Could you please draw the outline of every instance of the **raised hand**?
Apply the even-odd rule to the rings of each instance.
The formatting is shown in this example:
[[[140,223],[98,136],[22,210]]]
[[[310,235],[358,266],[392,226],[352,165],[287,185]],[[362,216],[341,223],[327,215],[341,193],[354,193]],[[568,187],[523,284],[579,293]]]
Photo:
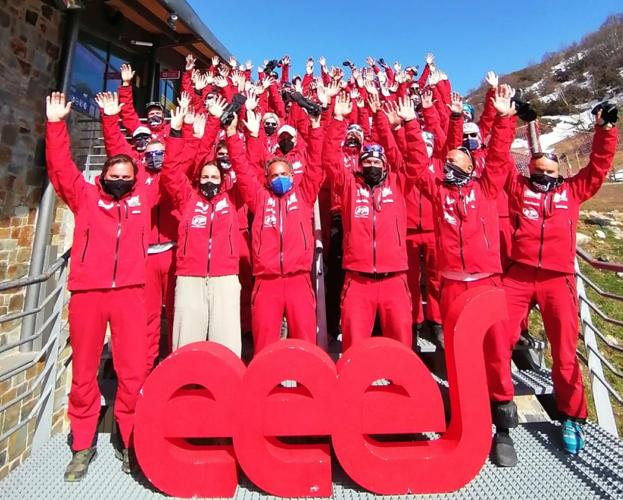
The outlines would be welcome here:
[[[253,65],[251,60],[246,60],[244,64],[247,70],[251,71],[253,69]]]
[[[500,116],[512,116],[516,113],[515,106],[515,102],[512,102],[511,100],[514,94],[514,89],[507,85],[502,85],[495,90],[495,97],[491,98],[493,105]]]
[[[102,92],[97,94],[95,100],[100,108],[102,108],[105,115],[108,116],[113,116],[119,114],[124,104],[119,104],[118,94],[109,92]]]
[[[203,136],[205,131],[206,117],[204,113],[195,115],[193,126],[193,136],[198,139],[201,139]]]
[[[378,92],[373,93],[369,92],[368,93],[368,104],[373,114],[377,113],[381,107],[380,96],[379,98]]]
[[[432,86],[436,85],[440,80],[441,82],[441,72],[435,69],[430,72],[428,83],[431,87]]]
[[[178,105],[186,110],[190,105],[191,99],[189,94],[185,92],[180,93],[180,98],[178,98]]]
[[[321,81],[316,83],[316,91],[319,102],[324,109],[328,106],[330,97],[329,97],[327,88],[323,85]]]
[[[226,77],[220,75],[214,78],[214,84],[218,86],[219,88],[223,88],[227,87],[228,83]]]
[[[326,58],[324,56],[320,56],[319,61],[320,66],[324,68],[326,68]]]
[[[221,64],[218,69],[219,75],[225,78],[229,76],[231,70],[230,67],[224,64]]]
[[[246,114],[246,120],[243,120],[243,123],[249,132],[252,137],[258,137],[260,128],[261,120],[261,113],[253,111],[248,111]]]
[[[48,122],[58,122],[63,120],[71,111],[71,101],[66,101],[66,98],[64,94],[60,92],[54,92],[46,98],[46,114]]]
[[[237,67],[237,61],[235,57],[236,56],[230,56],[228,61],[231,68],[234,69]]]
[[[218,55],[216,55],[211,58],[212,66],[216,68],[218,67],[220,63],[220,59]]]
[[[368,56],[366,60],[367,64],[372,67],[374,66],[376,62],[375,59],[370,56]]]
[[[349,115],[352,111],[352,102],[349,95],[343,91],[337,96],[334,108],[334,116],[338,119],[343,119],[344,116]]]
[[[485,80],[490,87],[493,88],[497,88],[499,83],[499,79],[497,74],[493,71],[489,71],[486,75]]]
[[[268,89],[272,84],[276,83],[276,79],[275,78],[271,76],[272,77],[265,77],[261,82],[261,84],[264,90]]]
[[[214,77],[207,73],[203,73],[205,74],[199,74],[194,83],[194,86],[196,90],[200,91],[202,90],[214,81]]]
[[[365,87],[368,94],[374,95],[378,95],[378,90],[377,88],[372,81],[366,81],[365,83]]]
[[[187,109],[180,106],[175,107],[170,113],[171,117],[170,124],[171,128],[175,130],[181,131],[183,125],[184,119]]]
[[[253,90],[248,90],[250,91],[245,92],[246,99],[245,104],[245,108],[249,111],[253,111],[257,108],[258,104],[258,100]]]
[[[398,62],[400,61],[395,61],[393,65],[394,68],[396,72],[400,72],[402,68],[400,63]]]
[[[187,108],[185,113],[183,123],[189,125],[193,125],[196,117],[195,113],[193,108]]]
[[[302,93],[303,92],[302,81],[300,77],[296,78],[295,77],[294,86],[295,92]]]
[[[414,103],[407,97],[402,97],[398,99],[398,104],[397,115],[401,118],[406,122],[410,121],[416,118],[416,115]]]
[[[383,107],[383,111],[386,115],[389,123],[392,128],[396,128],[402,124],[402,119],[398,113],[398,105],[394,102],[386,102]]]
[[[185,62],[185,71],[189,71],[195,68],[196,59],[192,54],[188,54],[186,57]]]
[[[462,113],[463,109],[463,97],[457,92],[452,92],[450,96],[450,104],[447,104],[452,113],[458,114]]]
[[[433,98],[433,94],[432,90],[428,89],[422,93],[421,96],[421,101],[420,101],[423,108],[427,109],[432,107],[434,103]]]
[[[135,75],[135,71],[132,68],[130,64],[124,64],[126,63],[122,64],[120,68],[122,84],[124,86],[129,86],[131,82]]]
[[[238,115],[234,112],[234,117],[230,124],[227,126],[226,131],[226,135],[227,137],[231,137],[237,134],[238,119]]]
[[[426,63],[430,66],[434,64],[435,59],[433,54],[431,53],[427,53],[425,59],[426,59]]]
[[[341,90],[341,88],[339,82],[335,80],[332,80],[326,88],[327,88],[327,94],[329,98],[332,98],[338,95]]]
[[[208,112],[213,116],[219,119],[222,115],[224,111],[228,104],[224,97],[220,96],[215,97],[217,98],[212,99],[208,106]]]
[[[313,74],[314,62],[313,57],[312,59],[311,57],[307,59],[306,66],[306,74],[310,75]]]

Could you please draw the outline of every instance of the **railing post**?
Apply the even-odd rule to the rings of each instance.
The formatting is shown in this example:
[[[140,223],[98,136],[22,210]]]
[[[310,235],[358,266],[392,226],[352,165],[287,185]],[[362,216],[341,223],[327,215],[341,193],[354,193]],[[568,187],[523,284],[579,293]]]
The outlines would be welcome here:
[[[54,188],[46,176],[43,192],[38,211],[29,272],[29,276],[36,276],[42,273],[44,267],[46,251],[49,242],[50,232],[54,216],[54,207],[56,198]],[[68,24],[66,28],[67,34],[64,46],[64,53],[60,79],[59,83],[62,91],[67,94],[69,87],[74,50],[78,37],[80,15],[79,11],[72,10],[67,13]],[[36,283],[27,288],[24,304],[24,310],[34,309],[39,305],[40,283]],[[20,338],[25,338],[31,336],[35,330],[36,317],[34,315],[25,317],[21,327]],[[32,343],[26,343],[20,346],[20,351],[27,352],[32,350]]]
[[[577,258],[575,260],[576,282],[579,301],[581,325],[580,326],[583,330],[585,347],[593,397],[598,423],[602,427],[618,438],[618,433],[608,390],[604,384],[594,374],[605,380],[600,359],[593,353],[599,351],[595,335],[593,331],[590,327],[584,327],[584,323],[593,325],[589,306],[586,302],[587,298],[586,291],[583,280],[579,275],[579,266]]]
[[[324,276],[324,269],[322,233],[318,199],[314,206],[314,237],[315,241],[313,269],[313,277],[315,281],[316,297],[317,331],[317,345],[327,352],[328,348],[328,341],[326,315]]]

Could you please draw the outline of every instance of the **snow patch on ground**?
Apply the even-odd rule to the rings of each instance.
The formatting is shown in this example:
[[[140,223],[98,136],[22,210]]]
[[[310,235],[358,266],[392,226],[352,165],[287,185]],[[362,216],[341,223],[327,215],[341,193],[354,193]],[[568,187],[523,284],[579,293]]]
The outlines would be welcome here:
[[[548,116],[547,118],[557,122],[552,131],[540,136],[541,146],[544,151],[548,151],[557,143],[567,138],[574,136],[580,132],[585,131],[591,128],[593,124],[593,117],[591,113],[592,105],[589,105],[587,109],[581,113],[565,116]]]

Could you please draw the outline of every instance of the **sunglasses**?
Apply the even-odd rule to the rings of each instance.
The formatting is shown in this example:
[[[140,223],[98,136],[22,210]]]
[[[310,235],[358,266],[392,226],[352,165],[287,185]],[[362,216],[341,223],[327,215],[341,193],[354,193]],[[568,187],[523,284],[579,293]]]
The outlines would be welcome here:
[[[264,125],[269,126],[275,126],[276,128],[277,124],[276,122],[271,122],[268,121],[264,122]]]
[[[532,159],[535,160],[542,158],[546,158],[550,160],[558,163],[559,162],[559,158],[558,157],[555,153],[542,152],[532,153]]]
[[[479,133],[470,133],[466,134],[463,134],[463,137],[466,138],[474,138],[474,139],[478,138]]]

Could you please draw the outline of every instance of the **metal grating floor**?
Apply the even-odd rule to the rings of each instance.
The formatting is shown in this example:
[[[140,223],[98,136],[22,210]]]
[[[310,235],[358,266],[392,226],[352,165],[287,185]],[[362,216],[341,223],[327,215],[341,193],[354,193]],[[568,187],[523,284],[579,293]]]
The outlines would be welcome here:
[[[549,498],[561,499],[592,498],[623,498],[623,443],[595,425],[587,425],[587,447],[578,457],[569,456],[559,449],[559,426],[552,423],[535,423],[521,425],[513,434],[520,458],[519,466],[511,469],[499,469],[487,462],[478,477],[463,489],[453,494],[418,498],[467,498],[518,499]],[[88,477],[81,483],[72,484],[63,482],[63,470],[71,455],[64,436],[58,435],[0,483],[0,498],[7,500],[52,499],[104,499],[117,500],[165,498],[161,493],[154,491],[143,476],[127,476],[120,471],[120,463],[114,456],[108,435],[101,433],[98,447],[99,455],[92,465]],[[333,495],[334,499],[372,500],[381,497],[359,490],[336,465],[334,472],[334,486]],[[244,477],[235,498],[245,500],[261,500],[269,498],[252,485]],[[411,496],[386,498],[416,498]]]

